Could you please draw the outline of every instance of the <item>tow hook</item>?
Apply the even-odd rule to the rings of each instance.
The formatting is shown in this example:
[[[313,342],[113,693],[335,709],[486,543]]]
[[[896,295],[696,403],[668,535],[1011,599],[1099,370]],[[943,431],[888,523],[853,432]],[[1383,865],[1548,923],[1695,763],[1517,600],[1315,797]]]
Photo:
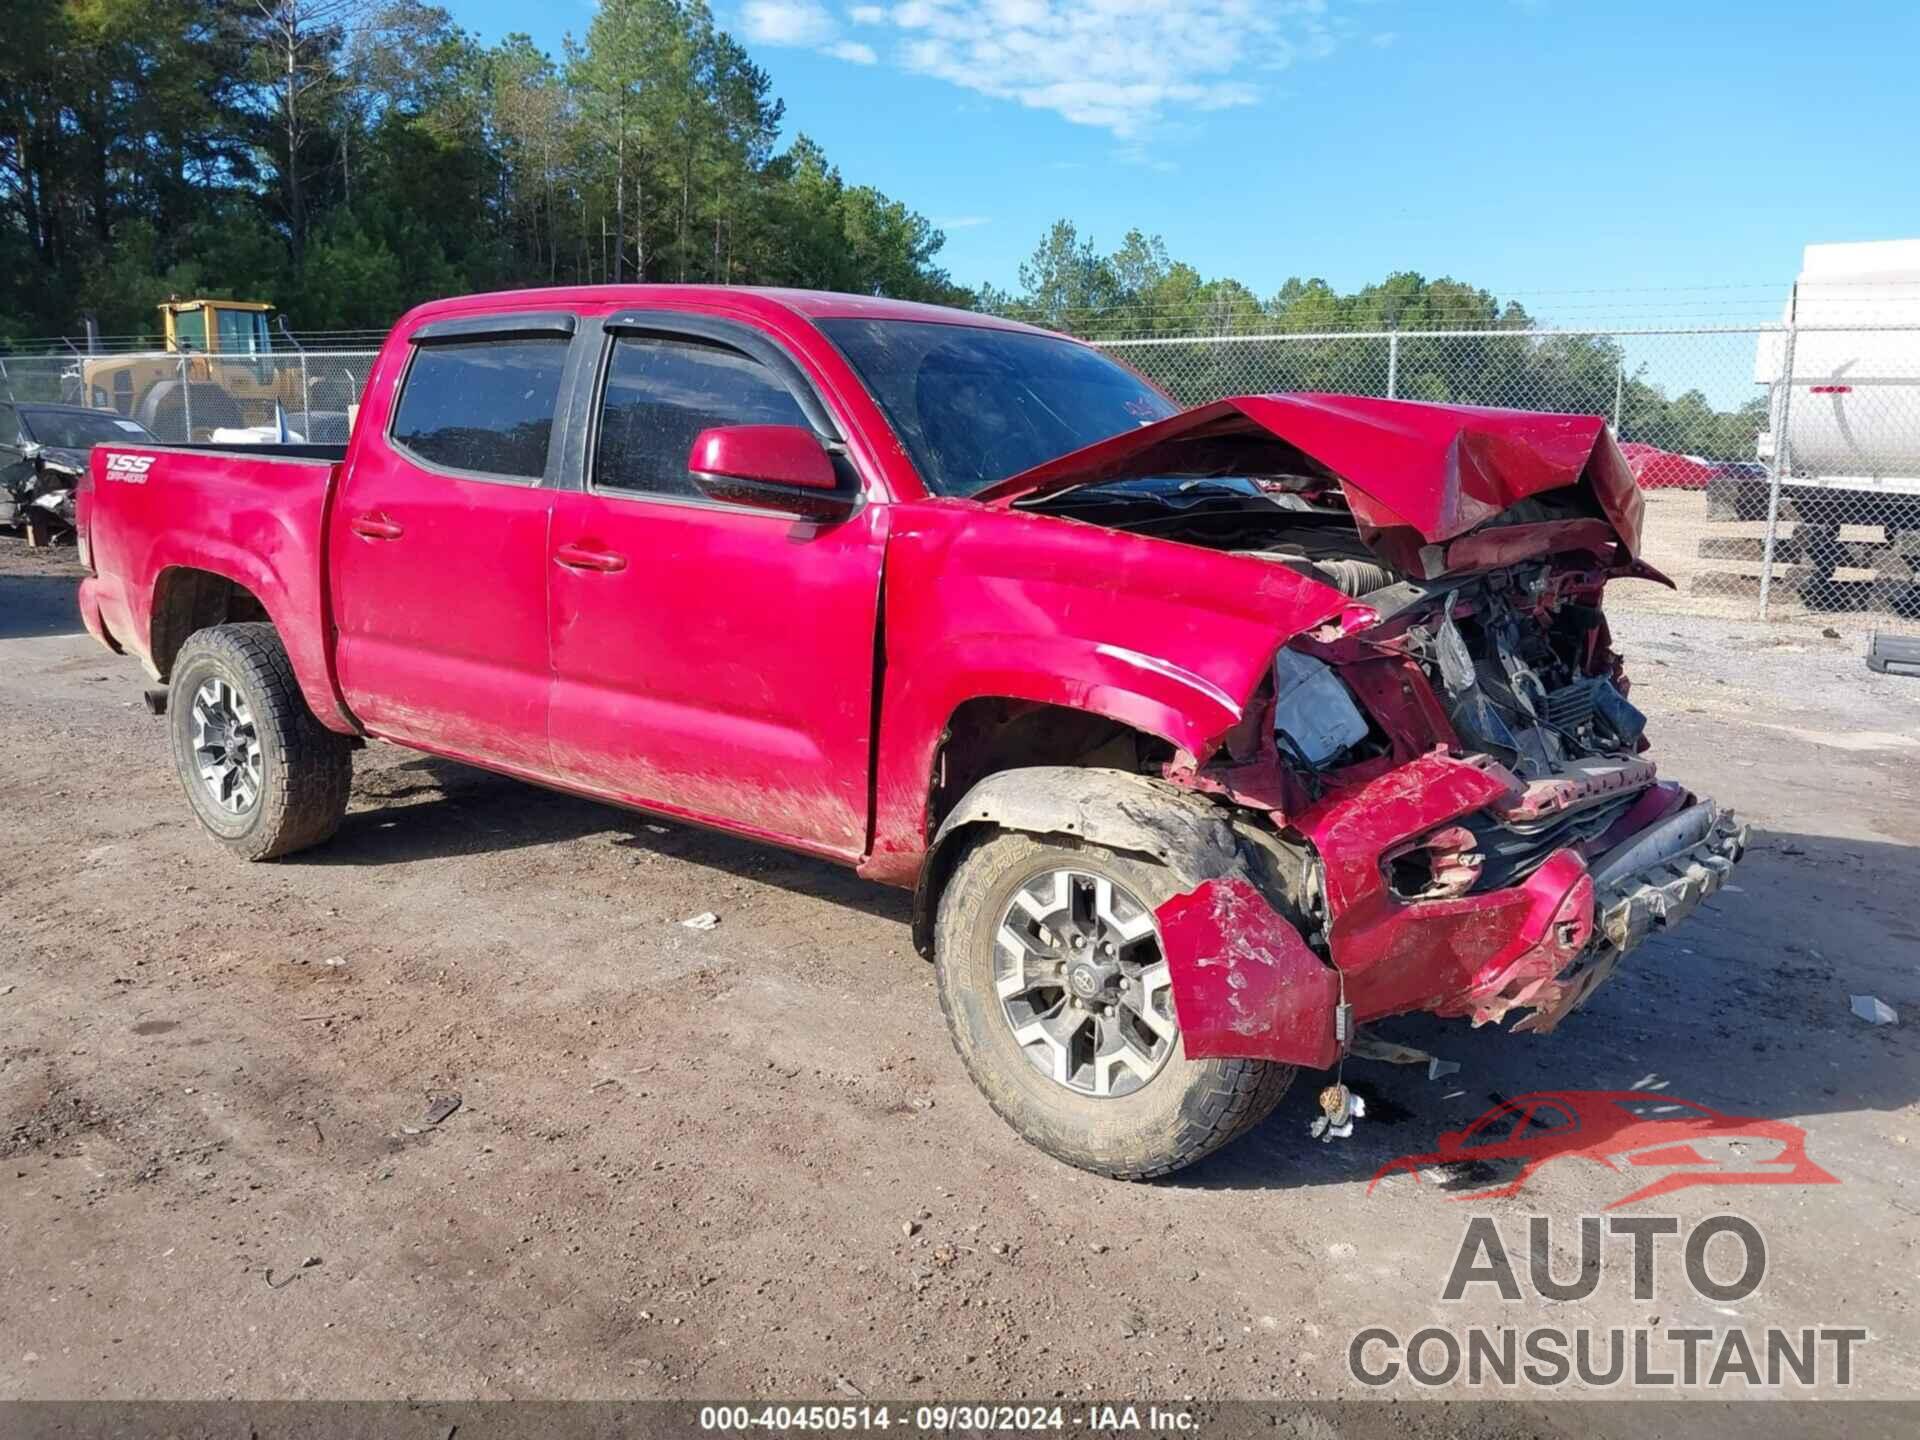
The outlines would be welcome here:
[[[164,716],[167,711],[169,692],[164,688],[147,688],[142,691],[142,701],[150,713],[155,716]]]

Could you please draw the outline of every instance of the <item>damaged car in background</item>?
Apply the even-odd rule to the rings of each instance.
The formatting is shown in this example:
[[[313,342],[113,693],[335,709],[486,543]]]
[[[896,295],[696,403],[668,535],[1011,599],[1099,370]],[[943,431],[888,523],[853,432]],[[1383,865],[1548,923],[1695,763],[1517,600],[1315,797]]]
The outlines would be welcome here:
[[[1411,1011],[1551,1031],[1652,932],[1677,923],[1725,882],[1746,841],[1732,815],[1659,772],[1601,605],[1609,583],[1665,583],[1638,558],[1642,507],[1631,471],[1601,419],[1311,394],[1244,396],[1185,410],[1092,346],[987,316],[856,296],[650,285],[528,292],[435,302],[402,318],[374,366],[347,446],[100,447],[80,499],[81,615],[94,636],[146,664],[189,804],[212,837],[246,860],[268,860],[332,838],[346,807],[353,749],[378,739],[821,856],[914,892],[913,927],[963,1064],[996,1112],[1048,1154],[1111,1177],[1154,1178],[1193,1163],[1267,1116],[1298,1072],[1381,1048],[1368,1023]],[[1322,1097],[1328,1134],[1350,1122],[1337,1084]]]
[[[155,438],[144,427],[113,414],[77,406],[0,401],[0,526],[23,526],[38,544],[74,527],[74,493],[86,471],[92,446],[100,442],[138,443]]]

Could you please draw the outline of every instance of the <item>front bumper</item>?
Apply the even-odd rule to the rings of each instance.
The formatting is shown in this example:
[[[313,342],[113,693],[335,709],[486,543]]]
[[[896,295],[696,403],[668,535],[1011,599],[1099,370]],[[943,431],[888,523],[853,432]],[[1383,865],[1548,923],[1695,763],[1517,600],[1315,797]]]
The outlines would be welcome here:
[[[1622,953],[1636,947],[1654,928],[1665,928],[1683,921],[1699,903],[1724,885],[1747,848],[1749,828],[1708,799],[1685,808],[1599,858],[1592,869],[1597,927],[1601,941]]]
[[[1187,1053],[1192,1057],[1251,1057],[1325,1066],[1357,1024],[1410,1011],[1470,1018],[1477,1026],[1525,1010],[1513,1030],[1545,1033],[1590,997],[1622,957],[1655,931],[1676,925],[1725,884],[1746,848],[1747,830],[1731,813],[1669,785],[1647,791],[1646,802],[1666,814],[1595,855],[1572,846],[1556,850],[1518,884],[1450,898],[1404,901],[1389,894],[1378,858],[1394,843],[1490,803],[1503,789],[1483,765],[1437,756],[1418,761],[1343,799],[1312,834],[1326,870],[1331,965],[1322,960],[1254,888],[1239,880],[1211,880],[1158,911]]]
[[[1747,848],[1748,828],[1709,799],[1691,804],[1598,859],[1588,875],[1592,885],[1592,939],[1573,964],[1558,974],[1548,990],[1532,998],[1532,1012],[1515,1024],[1514,1030],[1546,1033],[1587,1000],[1611,974],[1619,959],[1656,931],[1677,925],[1726,883]]]

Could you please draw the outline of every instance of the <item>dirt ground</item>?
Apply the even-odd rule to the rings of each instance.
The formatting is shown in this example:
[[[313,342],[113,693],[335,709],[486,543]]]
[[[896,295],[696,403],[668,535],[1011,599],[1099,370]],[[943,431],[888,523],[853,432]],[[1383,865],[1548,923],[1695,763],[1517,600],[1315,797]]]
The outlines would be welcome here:
[[[1757,826],[1736,890],[1633,955],[1591,1005],[1549,1038],[1412,1019],[1380,1028],[1460,1065],[1441,1081],[1416,1066],[1348,1065],[1373,1112],[1343,1143],[1308,1138],[1319,1078],[1308,1074],[1253,1136],[1169,1184],[1103,1183],[1044,1158],[1002,1127],[960,1071],[906,930],[907,898],[821,864],[376,746],[359,756],[351,811],[336,841],[276,865],[241,866],[198,832],[166,760],[164,727],[141,708],[139,667],[95,647],[74,618],[72,556],[0,541],[0,1398],[1161,1397],[1353,1397],[1346,1346],[1361,1325],[1532,1324],[1544,1307],[1439,1298],[1471,1209],[1522,1237],[1527,1214],[1553,1216],[1561,1272],[1578,1267],[1576,1217],[1621,1196],[1620,1178],[1583,1161],[1548,1167],[1516,1198],[1463,1206],[1440,1184],[1366,1185],[1392,1156],[1426,1151],[1500,1098],[1543,1089],[1657,1089],[1732,1113],[1794,1121],[1837,1186],[1688,1189],[1661,1203],[1685,1225],[1732,1209],[1765,1233],[1769,1270],[1753,1296],[1720,1308],[1670,1282],[1655,1302],[1636,1301],[1615,1253],[1591,1298],[1552,1307],[1555,1324],[1864,1325],[1852,1394],[1919,1397],[1920,1035],[1920,681],[1869,675],[1852,639],[1629,611],[1617,625],[1664,770],[1734,805]],[[1897,1007],[1903,1023],[1873,1028],[1848,1012],[1862,992]],[[461,1108],[430,1127],[428,1097],[452,1090]],[[704,933],[679,922],[709,909],[721,922]]]

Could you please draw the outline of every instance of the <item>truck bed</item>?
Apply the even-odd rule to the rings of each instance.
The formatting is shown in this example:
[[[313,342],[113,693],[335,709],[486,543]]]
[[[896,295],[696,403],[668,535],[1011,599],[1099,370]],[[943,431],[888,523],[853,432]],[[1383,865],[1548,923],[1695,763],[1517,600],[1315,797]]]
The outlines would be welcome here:
[[[155,676],[164,672],[174,650],[193,629],[231,617],[217,612],[233,579],[248,587],[282,636],[302,687],[310,698],[334,696],[323,631],[323,548],[327,505],[346,447],[337,445],[102,445],[95,447],[77,508],[77,528],[94,576],[82,585],[82,616],[94,634],[141,659]],[[321,715],[324,722],[347,725],[343,714]]]

